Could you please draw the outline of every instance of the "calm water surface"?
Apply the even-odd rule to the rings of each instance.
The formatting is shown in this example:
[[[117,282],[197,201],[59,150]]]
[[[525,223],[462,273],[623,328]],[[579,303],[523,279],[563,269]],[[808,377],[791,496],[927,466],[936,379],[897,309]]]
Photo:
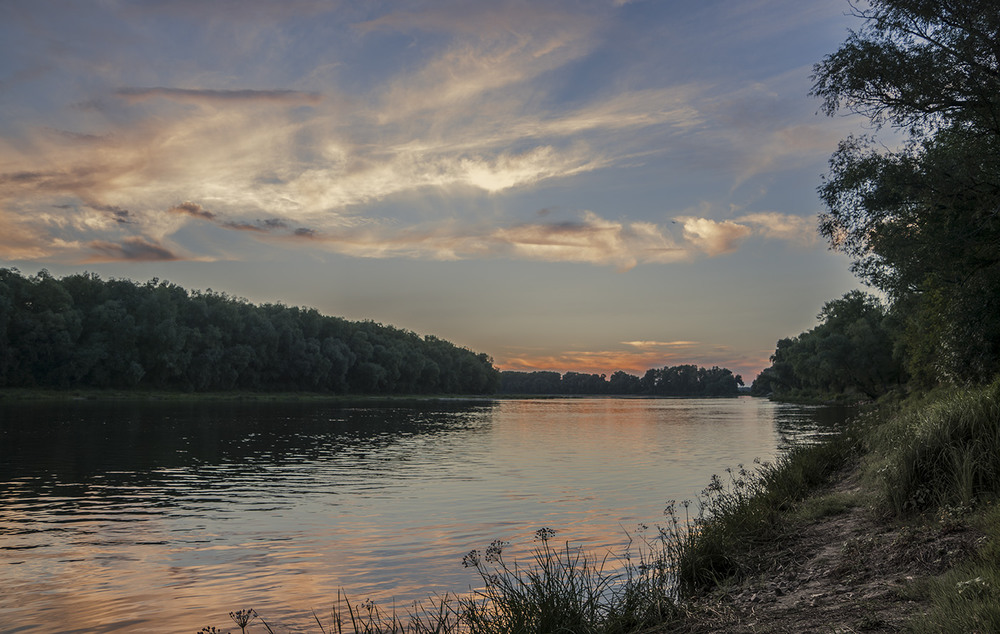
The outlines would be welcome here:
[[[449,402],[358,407],[290,404],[14,404],[0,405],[0,625],[4,632],[195,632],[207,624],[229,630],[228,611],[253,607],[278,631],[316,631],[312,610],[325,619],[340,589],[356,600],[401,606],[434,594],[467,590],[477,579],[460,565],[463,554],[499,538],[511,541],[514,548],[529,549],[535,529],[556,528],[556,538],[600,552],[622,548],[626,530],[662,523],[665,500],[693,498],[724,467],[771,458],[788,446],[827,433],[847,415],[843,410],[782,405],[744,397],[707,400],[623,399],[508,400],[473,403]]]

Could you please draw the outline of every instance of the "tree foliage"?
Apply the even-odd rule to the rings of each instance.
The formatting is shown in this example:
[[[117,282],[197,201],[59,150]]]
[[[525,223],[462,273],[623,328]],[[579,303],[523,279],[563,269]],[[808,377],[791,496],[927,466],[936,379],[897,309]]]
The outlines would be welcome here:
[[[524,372],[506,371],[501,373],[501,392],[508,394],[585,395],[632,395],[702,397],[731,396],[739,395],[739,387],[743,385],[742,377],[725,368],[715,367],[708,369],[694,365],[681,365],[657,369],[649,369],[641,378],[619,370],[609,378],[605,375],[568,372],[562,375],[549,371]]]
[[[319,314],[316,310],[275,304],[256,305],[215,292],[191,292],[170,283],[153,280],[142,285],[128,280],[101,280],[97,275],[79,274],[56,280],[45,271],[27,278],[14,269],[0,269],[0,387],[103,387],[193,390],[278,390],[341,393],[493,393],[499,387],[499,375],[491,359],[432,336],[425,336],[368,321],[358,323]]]
[[[896,330],[895,319],[877,298],[859,291],[852,291],[840,299],[827,302],[817,317],[822,323],[797,337],[779,340],[771,360],[772,364],[756,378],[750,391],[754,395],[799,396],[803,395],[854,394],[875,398],[906,381],[905,371],[895,352]]]
[[[909,372],[919,381],[986,381],[992,377],[1000,361],[1000,112],[1000,10],[980,0],[871,0],[865,9],[853,9],[864,25],[815,68],[813,93],[822,99],[827,114],[845,110],[867,116],[877,128],[889,126],[903,139],[884,146],[873,136],[848,138],[842,142],[830,161],[830,172],[819,191],[828,211],[820,217],[820,230],[834,248],[851,256],[858,277],[885,292],[906,322],[899,334]]]

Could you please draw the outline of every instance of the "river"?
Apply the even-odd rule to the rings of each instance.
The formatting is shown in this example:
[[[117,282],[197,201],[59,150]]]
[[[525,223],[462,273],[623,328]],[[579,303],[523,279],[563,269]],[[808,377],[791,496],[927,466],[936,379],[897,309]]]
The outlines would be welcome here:
[[[730,399],[621,399],[605,398],[365,403],[359,406],[274,403],[0,403],[0,629],[6,632],[194,632],[210,624],[230,631],[229,611],[253,607],[277,631],[317,631],[312,610],[325,620],[340,590],[358,602],[372,598],[384,607],[401,606],[438,594],[467,591],[478,579],[460,564],[464,553],[501,538],[523,553],[540,527],[556,529],[555,539],[598,552],[618,550],[638,526],[662,524],[666,500],[694,499],[715,472],[760,458],[769,460],[790,446],[827,433],[844,419],[845,410],[777,404],[742,396]]]

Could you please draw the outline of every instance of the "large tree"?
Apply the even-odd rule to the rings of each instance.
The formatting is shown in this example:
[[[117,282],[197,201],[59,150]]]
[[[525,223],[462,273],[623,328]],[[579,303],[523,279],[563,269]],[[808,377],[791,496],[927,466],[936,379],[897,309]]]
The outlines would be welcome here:
[[[851,256],[854,271],[866,282],[884,291],[909,316],[905,339],[911,373],[925,380],[986,380],[1000,367],[1000,135],[1000,6],[981,0],[871,0],[862,8],[852,5],[853,13],[863,21],[862,28],[850,35],[840,49],[815,66],[813,93],[821,98],[828,115],[844,110],[867,116],[877,130],[892,129],[888,140],[870,136],[846,138],[834,155],[820,194],[829,211],[821,216],[820,229],[833,247]]]

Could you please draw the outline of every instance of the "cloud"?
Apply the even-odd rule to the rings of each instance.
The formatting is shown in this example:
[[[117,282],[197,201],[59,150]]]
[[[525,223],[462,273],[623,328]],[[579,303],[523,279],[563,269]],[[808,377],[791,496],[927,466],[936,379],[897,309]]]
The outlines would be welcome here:
[[[757,212],[737,217],[732,220],[718,221],[703,217],[685,216],[676,217],[676,221],[682,223],[684,240],[691,246],[711,257],[732,253],[738,249],[741,242],[752,235],[758,235],[767,239],[780,240],[809,247],[817,242],[816,218],[773,212]]]
[[[288,228],[288,224],[283,220],[279,218],[270,218],[266,219],[257,221],[259,225],[268,230],[273,230],[284,229]]]
[[[287,229],[289,225],[285,221],[275,218],[260,220],[253,223],[232,221],[225,222],[220,224],[224,228],[243,231],[249,231],[261,233],[266,233],[278,230]]]
[[[120,88],[114,93],[130,102],[136,102],[156,98],[164,98],[182,102],[213,104],[252,103],[266,103],[294,105],[315,105],[321,101],[323,96],[318,93],[287,90],[260,90],[244,89],[232,90],[210,89],[192,89],[154,87],[150,88]]]
[[[660,348],[665,347],[669,348],[682,347],[688,347],[698,345],[699,342],[695,341],[671,341],[667,342],[655,341],[626,341],[621,344],[637,348]]]
[[[287,189],[304,213],[314,217],[329,217],[328,210],[343,210],[356,205],[368,204],[398,195],[417,194],[422,190],[434,189],[444,191],[460,188],[496,193],[517,188],[527,188],[544,181],[570,177],[599,169],[608,164],[608,159],[595,155],[583,144],[579,143],[569,147],[539,146],[519,152],[500,151],[489,147],[479,147],[469,152],[450,152],[447,148],[425,147],[391,147],[379,157],[361,155],[345,156],[324,166],[308,169],[288,182]]]
[[[47,241],[45,233],[22,221],[17,215],[0,208],[0,225],[3,229],[0,233],[0,260],[24,260],[39,259],[51,255],[52,250],[45,246]]]
[[[286,229],[290,226],[283,218],[269,218],[252,222],[230,220],[224,221],[216,214],[204,208],[199,204],[188,201],[169,208],[168,212],[210,221],[223,228],[240,231],[248,231],[262,233]]]
[[[106,144],[110,139],[107,135],[100,135],[81,133],[51,128],[50,132],[66,139],[77,143],[94,144]]]
[[[117,205],[105,205],[93,203],[85,205],[95,211],[99,211],[107,213],[117,222],[123,224],[130,224],[134,222],[131,218],[131,214],[129,210],[123,208]]]
[[[199,204],[187,201],[170,208],[167,212],[181,214],[208,220],[215,220],[215,214],[205,209]]]
[[[813,245],[818,241],[817,220],[815,216],[806,217],[775,212],[761,212],[742,216],[736,219],[738,222],[755,227],[755,231],[767,238],[783,240],[804,245]]]
[[[759,351],[739,352],[725,345],[682,342],[688,344],[677,349],[646,349],[634,350],[610,349],[555,351],[540,349],[513,349],[495,355],[497,366],[503,370],[524,371],[554,371],[562,373],[569,371],[609,375],[619,370],[641,377],[646,370],[688,364],[709,367],[715,366],[727,368],[739,375],[749,384],[760,369],[769,366],[768,352],[764,353]]]
[[[71,68],[87,79],[71,83],[58,113],[25,118],[14,136],[0,132],[0,202],[33,234],[68,245],[119,244],[122,223],[159,244],[179,244],[181,227],[200,220],[274,246],[285,240],[358,256],[457,259],[484,257],[591,263],[625,270],[646,263],[667,263],[734,252],[749,235],[809,243],[804,221],[770,212],[722,220],[697,211],[680,217],[682,231],[611,208],[557,223],[550,215],[523,222],[515,195],[586,184],[591,174],[679,155],[664,173],[725,163],[728,177],[782,165],[823,145],[822,129],[788,123],[787,111],[771,113],[780,91],[766,82],[733,82],[724,95],[708,77],[674,83],[624,73],[606,82],[582,82],[575,76],[605,50],[615,9],[607,3],[574,10],[535,3],[432,3],[417,10],[351,9],[309,0],[283,12],[262,1],[247,4],[248,12],[263,11],[274,24],[269,42],[277,46],[252,74],[221,75],[197,56],[154,78],[124,65],[110,73],[94,58]],[[285,19],[319,14],[353,38],[346,49],[313,50],[318,57],[302,69],[285,55],[292,50]],[[370,53],[385,41],[402,62],[387,59],[370,74],[366,59],[340,77],[343,50]],[[223,11],[193,2],[158,3],[150,9],[190,20],[206,15],[220,30]],[[210,32],[192,31],[192,55],[215,51]],[[238,23],[253,37],[264,37],[262,27],[244,25],[251,17],[241,12]],[[193,247],[184,242],[185,254],[210,248],[216,232]],[[299,75],[274,72],[271,61],[299,68]],[[152,25],[145,37],[168,37],[168,32]],[[567,208],[566,202],[545,200],[536,205]],[[261,89],[230,89],[235,80]],[[757,155],[747,150],[767,136]],[[130,20],[143,13],[128,6]],[[733,130],[746,134],[732,142]]]
[[[491,240],[510,249],[511,254],[522,258],[549,261],[566,261],[613,265],[622,270],[629,270],[641,262],[666,262],[684,260],[689,255],[683,247],[677,245],[671,236],[659,227],[651,223],[612,221],[606,220],[591,212],[586,212],[580,222],[553,224],[528,224],[498,229],[490,235]]]
[[[684,238],[709,256],[718,256],[736,251],[740,242],[753,233],[752,229],[744,225],[728,220],[720,222],[706,218],[684,217],[678,217],[677,221],[683,224]]]
[[[123,240],[119,243],[98,241],[91,242],[87,246],[101,255],[89,259],[90,262],[107,261],[170,261],[179,259],[175,254],[155,242],[138,237],[131,237]]]
[[[594,20],[582,12],[569,14],[555,5],[550,6],[540,3],[472,3],[460,2],[438,2],[438,6],[424,5],[419,12],[407,11],[397,11],[355,24],[355,28],[364,34],[379,30],[393,30],[402,32],[425,31],[463,34],[474,38],[508,36],[513,32],[542,31],[566,27],[571,24]]]
[[[578,221],[547,223],[528,223],[499,227],[475,227],[451,223],[425,229],[410,228],[394,231],[386,227],[359,227],[323,232],[310,229],[294,231],[295,236],[310,237],[336,251],[362,257],[404,257],[452,260],[479,258],[507,258],[557,262],[575,262],[614,266],[623,272],[641,263],[672,262],[690,258],[692,251],[677,243],[669,233],[653,223],[609,221],[591,212],[584,212]]]
[[[659,264],[691,260],[701,256],[715,257],[733,252],[742,240],[752,235],[807,244],[807,219],[775,213],[750,214],[733,221],[718,222],[707,218],[683,217],[678,219],[683,223],[682,239],[678,240],[666,227],[654,223],[607,219],[585,210],[575,220],[519,223],[496,227],[456,221],[398,227],[380,223],[344,223],[323,227],[296,227],[280,217],[254,221],[220,220],[216,215],[209,219],[222,228],[255,234],[262,240],[307,240],[314,247],[358,257],[451,260],[498,258],[556,262],[572,262],[614,267],[623,272],[643,264]],[[683,341],[670,342],[636,341],[623,343],[634,347],[647,346],[675,347],[694,343]]]
[[[732,362],[731,351],[723,347],[705,345],[700,347],[691,347],[681,351],[650,350],[637,352],[632,350],[575,350],[555,352],[538,351],[516,351],[496,361],[502,370],[531,371],[541,370],[563,372],[571,371],[609,375],[619,370],[640,376],[648,369],[687,364],[694,364],[704,367],[715,365],[737,370],[741,367]],[[727,361],[732,365],[725,365]]]
[[[68,190],[79,191],[91,186],[100,176],[100,167],[95,165],[76,165],[66,169],[30,170],[0,174],[0,195],[7,193],[33,191],[39,192],[52,191],[64,191]],[[52,161],[58,161],[59,157],[53,157]]]

